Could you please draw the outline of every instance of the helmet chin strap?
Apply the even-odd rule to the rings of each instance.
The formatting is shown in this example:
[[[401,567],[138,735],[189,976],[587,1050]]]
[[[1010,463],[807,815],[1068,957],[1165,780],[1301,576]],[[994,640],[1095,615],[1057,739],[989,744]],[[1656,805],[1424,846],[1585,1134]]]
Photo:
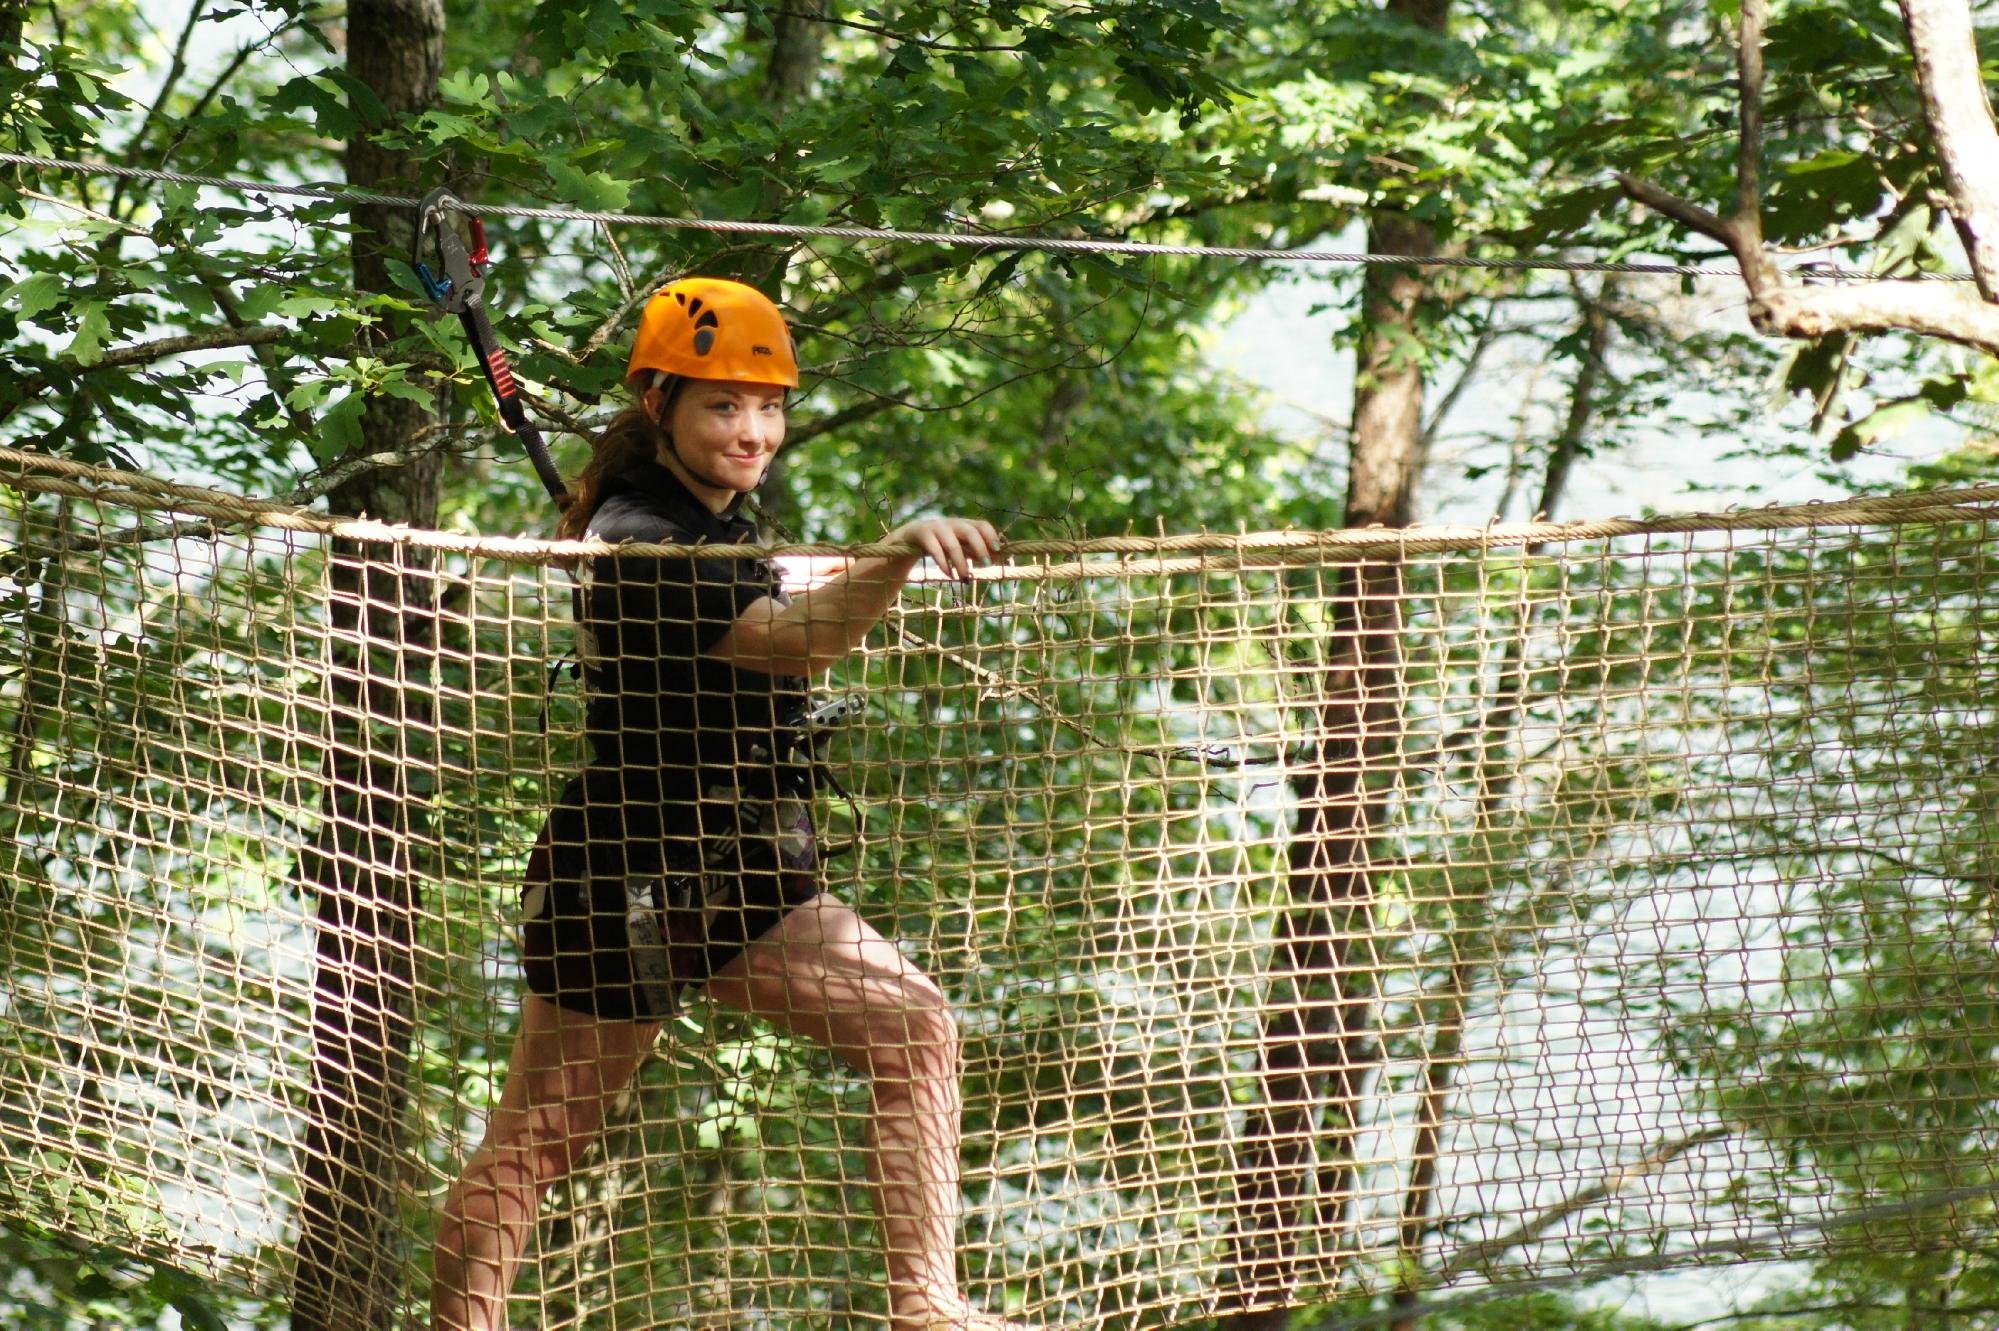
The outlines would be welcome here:
[[[742,500],[744,493],[734,490],[733,486],[704,474],[689,464],[679,451],[671,433],[663,430],[663,435],[667,449],[673,458],[687,474],[695,480],[713,489],[733,491],[738,497],[732,504],[732,508]]]

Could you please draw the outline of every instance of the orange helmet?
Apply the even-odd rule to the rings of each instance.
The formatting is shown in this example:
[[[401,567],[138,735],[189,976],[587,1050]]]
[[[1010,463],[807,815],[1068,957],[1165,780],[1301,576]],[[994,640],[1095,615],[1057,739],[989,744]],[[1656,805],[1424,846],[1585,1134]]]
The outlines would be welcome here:
[[[755,382],[795,388],[799,382],[797,361],[787,326],[777,306],[755,288],[727,279],[692,277],[676,280],[653,295],[643,311],[625,376],[628,385],[648,370],[691,378]]]

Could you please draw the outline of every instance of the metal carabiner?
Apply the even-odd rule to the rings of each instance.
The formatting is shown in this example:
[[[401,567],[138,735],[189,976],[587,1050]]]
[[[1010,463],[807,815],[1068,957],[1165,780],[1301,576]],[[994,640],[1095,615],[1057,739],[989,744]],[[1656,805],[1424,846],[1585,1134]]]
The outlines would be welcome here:
[[[482,220],[467,214],[473,243],[469,251],[446,213],[467,211],[461,201],[447,189],[440,187],[427,193],[419,204],[417,224],[412,249],[412,265],[439,313],[461,314],[482,295],[488,253]],[[431,241],[439,267],[431,268],[425,242]]]

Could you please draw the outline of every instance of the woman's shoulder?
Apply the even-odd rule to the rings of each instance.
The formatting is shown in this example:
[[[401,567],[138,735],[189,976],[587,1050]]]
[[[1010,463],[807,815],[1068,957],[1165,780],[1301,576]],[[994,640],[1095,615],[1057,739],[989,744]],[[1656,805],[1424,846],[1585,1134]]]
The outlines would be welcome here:
[[[692,544],[698,537],[671,514],[638,493],[624,492],[607,497],[592,516],[586,530],[588,537],[612,543],[633,542],[668,544]]]

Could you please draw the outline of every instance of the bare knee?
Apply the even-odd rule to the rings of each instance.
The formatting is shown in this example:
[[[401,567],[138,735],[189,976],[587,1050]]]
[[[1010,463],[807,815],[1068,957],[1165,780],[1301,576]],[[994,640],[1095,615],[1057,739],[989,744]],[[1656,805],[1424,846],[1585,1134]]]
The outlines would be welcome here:
[[[524,1113],[516,1112],[492,1123],[468,1173],[477,1172],[480,1165],[503,1176],[502,1187],[507,1183],[534,1188],[538,1196],[572,1172],[601,1131],[601,1114],[591,1105],[548,1105]]]

